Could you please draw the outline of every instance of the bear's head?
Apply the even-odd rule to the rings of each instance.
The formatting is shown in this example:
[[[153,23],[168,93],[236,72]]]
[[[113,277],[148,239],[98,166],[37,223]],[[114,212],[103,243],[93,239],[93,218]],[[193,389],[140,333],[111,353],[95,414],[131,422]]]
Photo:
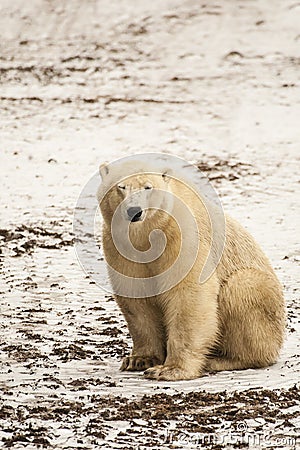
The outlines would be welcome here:
[[[106,223],[110,225],[114,216],[118,218],[119,222],[129,223],[131,227],[139,228],[151,220],[153,222],[155,216],[155,223],[161,224],[166,221],[172,210],[171,177],[171,171],[165,170],[158,173],[137,165],[127,165],[123,163],[122,165],[102,164],[100,167],[100,173],[102,180],[98,193],[98,200],[103,217]]]

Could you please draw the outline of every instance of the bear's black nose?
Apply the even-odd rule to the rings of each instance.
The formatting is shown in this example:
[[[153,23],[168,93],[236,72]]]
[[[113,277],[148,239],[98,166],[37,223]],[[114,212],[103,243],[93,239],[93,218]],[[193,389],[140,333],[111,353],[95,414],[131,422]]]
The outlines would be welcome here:
[[[132,223],[133,222],[139,221],[142,214],[142,209],[139,207],[130,207],[127,209],[127,213],[129,218],[130,219]]]

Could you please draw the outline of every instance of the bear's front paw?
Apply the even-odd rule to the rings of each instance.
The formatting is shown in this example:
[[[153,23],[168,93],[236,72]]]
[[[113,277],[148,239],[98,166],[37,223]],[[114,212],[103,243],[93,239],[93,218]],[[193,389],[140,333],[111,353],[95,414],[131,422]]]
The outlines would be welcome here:
[[[158,358],[154,356],[131,356],[123,358],[122,364],[120,368],[121,371],[141,371],[150,368],[154,366],[160,362]]]
[[[197,378],[200,376],[200,373],[196,373],[179,367],[159,365],[148,369],[144,373],[146,378],[164,381],[170,381],[187,380]]]

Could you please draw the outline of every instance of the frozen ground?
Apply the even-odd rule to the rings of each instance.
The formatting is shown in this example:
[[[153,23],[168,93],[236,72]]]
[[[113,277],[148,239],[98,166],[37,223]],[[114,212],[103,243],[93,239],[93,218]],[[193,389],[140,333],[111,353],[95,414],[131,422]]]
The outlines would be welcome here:
[[[299,238],[299,217],[295,214],[299,203],[299,127],[300,3],[292,0],[146,1],[115,0],[89,1],[34,0],[30,2],[0,0],[0,69],[1,129],[0,166],[2,186],[0,237],[1,260],[0,383],[0,447],[35,448],[41,446],[58,449],[130,448],[297,448],[296,437],[299,433]],[[144,380],[142,374],[125,374],[118,371],[121,357],[129,351],[130,341],[124,322],[113,300],[81,271],[73,249],[72,220],[74,207],[81,190],[103,160],[145,151],[168,152],[200,164],[220,194],[225,209],[243,223],[257,239],[270,258],[284,287],[288,311],[287,338],[279,362],[270,369],[223,373],[188,382],[158,383]]]

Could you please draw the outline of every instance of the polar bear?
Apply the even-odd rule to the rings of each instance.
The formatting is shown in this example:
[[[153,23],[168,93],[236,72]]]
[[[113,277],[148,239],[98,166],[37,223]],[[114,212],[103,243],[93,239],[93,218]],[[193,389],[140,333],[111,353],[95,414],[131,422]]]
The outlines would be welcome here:
[[[198,281],[210,249],[211,239],[211,222],[204,202],[194,190],[167,171],[155,174],[144,165],[128,176],[126,164],[121,165],[117,170],[103,163],[100,167],[102,182],[98,195],[99,206],[104,219],[103,230],[103,249],[108,266],[110,279],[116,300],[126,320],[133,343],[132,353],[123,360],[121,371],[144,371],[146,378],[158,380],[182,380],[198,378],[206,371],[217,371],[264,367],[275,363],[284,339],[285,319],[285,304],[280,284],[267,258],[254,239],[237,221],[226,214],[226,238],[222,255],[210,277],[203,284]],[[177,280],[177,272],[173,273],[174,280],[156,277],[167,272],[176,262],[185,242],[187,247],[183,261],[189,260],[189,254],[195,254],[191,269]],[[151,253],[149,236],[165,244],[164,250],[153,259],[136,260],[134,254],[136,250],[138,255]],[[132,278],[142,283],[151,280],[151,286],[144,296],[137,294],[131,283]],[[187,213],[184,208],[188,209],[197,226],[197,232],[192,228],[192,220],[188,226],[179,226],[176,217],[186,222]],[[132,245],[131,256],[126,255],[117,245],[123,245],[128,237]],[[159,207],[153,207],[151,199],[155,191],[164,192],[159,198]],[[163,230],[164,238],[156,231]],[[178,271],[185,265],[179,264]],[[172,203],[172,197],[179,200]]]

